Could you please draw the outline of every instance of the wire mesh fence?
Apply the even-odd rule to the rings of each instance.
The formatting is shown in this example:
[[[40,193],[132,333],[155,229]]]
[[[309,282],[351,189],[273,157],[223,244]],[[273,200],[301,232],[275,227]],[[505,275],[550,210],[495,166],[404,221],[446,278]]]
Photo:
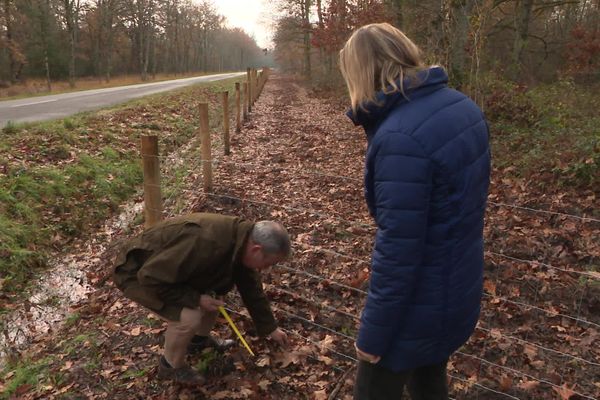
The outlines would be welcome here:
[[[529,393],[525,383],[536,382],[529,386],[559,393],[572,393],[573,398],[596,399],[600,390],[600,382],[574,382],[539,367],[545,362],[547,368],[557,368],[562,365],[590,370],[586,376],[600,376],[600,354],[589,346],[597,342],[600,320],[582,307],[588,285],[600,282],[600,273],[577,265],[559,265],[547,261],[547,254],[529,259],[518,253],[508,253],[492,244],[486,252],[486,263],[495,267],[487,272],[486,281],[491,282],[503,282],[505,269],[526,274],[551,273],[552,278],[544,289],[570,279],[585,288],[577,292],[571,308],[546,300],[540,289],[528,297],[515,293],[497,293],[492,286],[486,286],[483,295],[483,313],[470,344],[456,353],[456,364],[449,374],[452,381],[461,383],[461,389],[456,398],[488,398],[485,393],[512,399],[535,398],[537,392]],[[334,335],[347,343],[341,349],[334,346],[328,350],[345,362],[357,362],[356,357],[350,351],[355,337],[352,333],[358,327],[360,304],[368,294],[368,276],[354,284],[340,279],[340,274],[327,275],[328,269],[320,271],[309,263],[300,265],[292,261],[278,267],[273,273],[295,276],[282,286],[269,285],[268,293],[276,298],[287,297],[296,309],[273,307],[275,313],[285,320],[296,320],[309,330]],[[256,198],[243,194],[243,188],[227,188],[219,187],[202,195],[206,202],[202,209],[238,211],[247,206],[260,207],[259,215],[280,215],[278,210],[284,211],[291,218],[300,215],[308,221],[329,221],[361,230],[348,235],[372,236],[376,228],[372,222],[365,222],[364,214],[355,220],[348,219],[341,210],[319,209],[303,205],[305,193],[289,206],[286,198]],[[222,157],[207,160],[195,157],[187,161],[186,168],[199,171],[204,164],[210,163],[219,174],[227,175],[238,169],[247,174],[251,171],[260,171],[261,176],[289,174],[309,179],[333,181],[360,196],[362,177],[329,172],[326,167],[304,168],[279,164],[239,161]],[[371,258],[364,252],[349,253],[336,247],[337,242],[311,243],[296,239],[295,246],[305,253],[318,254],[339,260],[354,267],[354,271],[367,269]],[[600,223],[595,216],[489,200],[488,213],[503,209],[535,215],[539,218],[556,218],[572,220],[589,227]],[[326,324],[336,318],[323,318],[323,322],[316,322],[312,316],[321,314],[334,315],[348,320],[347,325],[352,328],[342,331],[338,326]],[[557,349],[553,345],[568,336],[561,324],[576,328],[579,336],[569,342],[572,346]],[[537,325],[523,332],[515,321],[531,318]],[[500,354],[530,354],[526,361],[505,359]],[[290,328],[287,332],[313,345],[320,345],[313,340]],[[494,313],[512,314],[506,324],[499,324],[494,317]],[[472,373],[461,373],[461,366],[475,362],[476,366]],[[334,300],[322,298],[324,292],[315,288],[327,288],[326,294],[335,293]],[[339,305],[347,301],[352,301],[355,313]],[[174,192],[164,199],[166,204],[177,200]],[[348,370],[348,365],[335,366],[340,373]],[[247,316],[239,311],[240,303],[230,311]],[[504,383],[499,377],[510,377],[511,384]],[[313,314],[299,315],[305,309],[313,310]],[[543,335],[533,331],[541,327],[546,328]],[[299,285],[302,280],[315,283],[308,285]]]

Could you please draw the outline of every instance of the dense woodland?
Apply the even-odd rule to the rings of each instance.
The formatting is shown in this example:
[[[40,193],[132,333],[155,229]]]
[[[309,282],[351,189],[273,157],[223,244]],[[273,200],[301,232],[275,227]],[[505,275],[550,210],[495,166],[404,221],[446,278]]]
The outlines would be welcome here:
[[[582,81],[597,81],[600,77],[600,0],[410,0],[280,0],[281,17],[278,21],[274,38],[276,49],[276,60],[286,69],[329,81],[337,72],[337,53],[352,30],[367,23],[387,21],[400,28],[424,49],[431,63],[438,63],[448,68],[455,85],[474,90],[479,87],[479,81],[487,71],[523,83],[550,81],[564,77],[572,77]]]
[[[277,64],[284,70],[303,74],[319,83],[338,78],[337,53],[354,28],[370,22],[388,21],[401,28],[424,49],[431,63],[438,63],[447,67],[455,84],[476,95],[487,72],[525,83],[554,80],[567,76],[586,82],[600,80],[600,0],[291,0],[277,0],[278,13],[274,28],[274,45]],[[0,0],[0,79],[5,86],[33,77],[46,79],[49,88],[55,79],[69,79],[73,85],[77,77],[97,77],[109,81],[112,75],[139,74],[143,80],[156,73],[183,73],[240,69],[269,63],[265,49],[261,49],[243,30],[225,28],[225,18],[219,15],[211,1],[176,0]]]
[[[143,80],[156,73],[186,73],[207,71],[237,70],[265,63],[265,52],[258,48],[254,40],[243,30],[225,28],[225,18],[217,13],[212,2],[184,0],[0,0],[0,79],[5,86],[31,78],[45,78],[49,87],[55,79],[69,79],[72,85],[77,77],[97,77],[108,81],[114,76],[126,74],[140,74]]]

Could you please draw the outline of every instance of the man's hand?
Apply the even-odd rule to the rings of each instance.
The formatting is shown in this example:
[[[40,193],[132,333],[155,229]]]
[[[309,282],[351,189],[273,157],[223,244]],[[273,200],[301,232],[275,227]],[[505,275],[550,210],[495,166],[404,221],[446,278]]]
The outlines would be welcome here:
[[[382,356],[376,356],[365,352],[359,349],[355,342],[355,348],[357,356],[358,359],[364,361],[368,362],[372,364],[375,364],[380,361],[381,357]]]
[[[288,339],[287,335],[284,331],[279,328],[276,328],[275,330],[268,335],[269,337],[280,345],[282,346],[286,346],[288,341]]]
[[[218,299],[212,297],[204,294],[200,296],[200,300],[199,304],[202,309],[206,311],[213,312],[214,312],[218,311],[218,307],[220,306],[224,306],[225,304],[224,302]]]

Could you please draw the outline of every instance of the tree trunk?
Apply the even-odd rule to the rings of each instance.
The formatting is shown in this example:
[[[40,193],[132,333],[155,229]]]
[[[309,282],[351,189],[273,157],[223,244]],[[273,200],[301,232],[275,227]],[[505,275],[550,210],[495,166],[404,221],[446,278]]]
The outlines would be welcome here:
[[[397,28],[404,30],[404,11],[403,6],[404,0],[385,0],[384,2],[388,7],[393,14],[394,18],[394,23]]]
[[[45,0],[45,7],[40,14],[40,25],[42,36],[42,43],[44,55],[44,64],[47,89],[50,93],[52,89],[50,73],[49,56],[48,33],[48,17],[50,9],[50,0]]]
[[[513,49],[513,67],[511,72],[513,79],[517,80],[522,70],[523,62],[523,54],[527,44],[529,33],[529,29],[531,18],[531,14],[533,6],[533,0],[519,0],[516,4],[517,9],[515,15],[516,32]]]
[[[70,52],[69,73],[69,86],[72,88],[76,87],[75,86],[75,37],[74,32],[70,34]]]
[[[69,84],[72,89],[75,85],[75,56],[78,24],[78,15],[80,7],[80,0],[63,0],[64,13],[64,17],[66,24],[69,37]]]
[[[310,80],[312,72],[311,63],[311,51],[310,34],[311,28],[309,18],[310,14],[310,10],[311,0],[302,0],[302,13],[303,33],[304,55],[304,74],[306,79]]]
[[[104,66],[104,74],[106,82],[110,82],[111,77],[112,61],[112,52],[114,37],[114,30],[113,26],[114,14],[114,5],[112,1],[108,8],[106,17],[105,22],[105,28],[107,32],[107,38],[105,42],[104,57],[103,57],[105,65]]]
[[[453,19],[451,25],[452,29],[451,36],[453,40],[450,44],[450,50],[449,59],[451,80],[455,86],[459,88],[465,83],[466,75],[467,48],[470,29],[469,19],[474,5],[474,0],[454,0],[451,5],[453,10],[451,10]]]
[[[6,37],[6,43],[8,50],[10,69],[10,75],[9,79],[11,83],[15,83],[19,81],[21,72],[25,63],[25,57],[19,48],[19,45],[13,39],[12,16],[11,7],[12,9],[12,0],[3,0],[3,10],[5,19]]]

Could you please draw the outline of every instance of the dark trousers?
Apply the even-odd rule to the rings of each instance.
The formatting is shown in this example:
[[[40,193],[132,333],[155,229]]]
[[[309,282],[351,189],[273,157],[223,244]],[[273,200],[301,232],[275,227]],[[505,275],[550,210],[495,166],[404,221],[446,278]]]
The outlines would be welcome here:
[[[420,367],[412,370],[395,372],[383,367],[363,361],[359,361],[356,381],[354,389],[354,400],[400,400],[406,385],[412,400],[448,400],[447,375],[446,371],[447,361],[440,364]]]

